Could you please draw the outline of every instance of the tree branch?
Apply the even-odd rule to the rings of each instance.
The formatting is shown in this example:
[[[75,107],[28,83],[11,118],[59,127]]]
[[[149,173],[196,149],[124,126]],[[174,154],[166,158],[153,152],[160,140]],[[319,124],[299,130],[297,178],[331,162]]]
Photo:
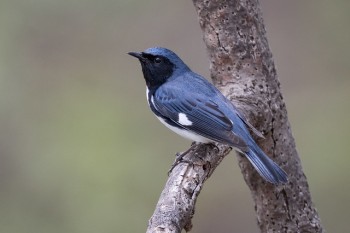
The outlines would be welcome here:
[[[190,231],[192,227],[191,219],[194,214],[195,203],[205,181],[209,178],[216,168],[224,158],[231,150],[230,147],[223,145],[214,145],[196,144],[190,152],[184,156],[183,160],[176,166],[174,168],[170,174],[156,207],[155,211],[149,222],[147,233],[180,233],[182,229]]]
[[[283,186],[274,186],[263,180],[244,157],[238,156],[240,166],[245,180],[252,193],[259,226],[262,232],[323,232],[319,217],[311,199],[307,181],[302,169],[288,120],[285,104],[280,90],[280,86],[271,53],[268,43],[258,0],[232,0],[228,1],[216,0],[193,0],[200,22],[211,63],[210,67],[211,75],[215,85],[232,101],[257,129],[264,133],[265,139],[255,138],[263,150],[286,171],[289,176],[289,183]],[[191,222],[197,197],[204,183],[229,151],[228,147],[220,145],[216,148],[212,148],[208,145],[199,145],[183,159],[192,163],[180,163],[171,173],[149,224],[147,232],[175,232],[180,233],[183,228],[188,232],[191,228]]]

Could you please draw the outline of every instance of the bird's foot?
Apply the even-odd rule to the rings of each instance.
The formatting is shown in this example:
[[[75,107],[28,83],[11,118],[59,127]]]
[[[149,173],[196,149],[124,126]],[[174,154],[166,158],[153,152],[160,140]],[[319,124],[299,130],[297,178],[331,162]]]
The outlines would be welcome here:
[[[170,174],[177,165],[181,162],[191,163],[189,161],[183,160],[183,157],[189,153],[196,145],[196,143],[194,142],[189,149],[184,152],[180,154],[181,153],[176,153],[176,158],[169,171],[168,172],[168,177]]]

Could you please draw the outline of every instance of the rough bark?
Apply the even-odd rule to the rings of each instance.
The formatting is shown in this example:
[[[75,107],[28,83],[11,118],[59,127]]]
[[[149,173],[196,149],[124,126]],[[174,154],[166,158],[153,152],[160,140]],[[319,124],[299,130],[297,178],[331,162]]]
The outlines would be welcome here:
[[[183,159],[171,172],[157,204],[155,211],[149,222],[147,233],[180,233],[182,229],[189,231],[191,230],[192,226],[191,220],[194,214],[194,210],[197,198],[202,188],[204,183],[210,176],[226,155],[231,151],[230,147],[223,145],[212,145],[196,144],[188,154]]]
[[[215,85],[230,99],[238,106],[241,111],[257,129],[264,133],[265,139],[255,138],[262,149],[276,161],[289,174],[289,182],[282,186],[274,186],[266,182],[261,178],[244,157],[238,156],[239,162],[244,179],[251,191],[255,206],[258,225],[262,232],[323,232],[319,216],[312,202],[306,177],[303,172],[288,120],[286,108],[280,89],[279,83],[271,52],[268,45],[260,8],[258,0],[205,0],[193,0],[200,22],[211,63],[210,67],[211,75]],[[191,227],[191,219],[194,213],[195,202],[204,182],[210,175],[228,152],[228,147],[220,145],[216,148],[204,145],[197,147],[185,157],[185,161],[192,161],[192,163],[180,163],[172,172],[151,219],[147,232],[180,232],[184,228],[188,231]]]

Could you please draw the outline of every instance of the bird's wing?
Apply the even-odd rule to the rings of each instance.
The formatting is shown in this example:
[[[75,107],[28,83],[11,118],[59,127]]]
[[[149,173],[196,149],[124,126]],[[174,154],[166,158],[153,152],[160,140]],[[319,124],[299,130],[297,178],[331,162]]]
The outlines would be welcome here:
[[[265,138],[263,134],[258,130],[248,121],[244,115],[242,115],[234,105],[232,102],[222,95],[221,94],[221,99],[229,105],[234,110],[236,114],[244,123],[247,127],[247,128],[251,129],[252,132],[257,136],[264,139]]]
[[[244,122],[247,127],[251,129],[254,134],[259,137],[265,139],[264,135],[251,124],[245,117],[240,114],[237,114],[242,121]]]
[[[247,149],[247,145],[243,139],[233,132],[233,123],[220,109],[216,103],[202,95],[194,94],[193,95],[187,94],[178,90],[176,92],[177,94],[182,93],[182,96],[176,96],[174,89],[167,87],[161,87],[155,92],[153,102],[157,111],[164,116],[183,128],[193,131],[198,134],[215,141],[228,144],[244,151]]]

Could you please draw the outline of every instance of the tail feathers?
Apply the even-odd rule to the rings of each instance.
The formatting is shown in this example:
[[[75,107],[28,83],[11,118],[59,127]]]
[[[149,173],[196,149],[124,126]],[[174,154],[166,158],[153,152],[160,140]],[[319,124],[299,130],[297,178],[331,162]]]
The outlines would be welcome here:
[[[267,181],[274,184],[282,184],[287,182],[288,180],[287,174],[273,161],[257,146],[253,148],[250,148],[248,152],[245,153],[246,156],[251,163],[261,176]]]

